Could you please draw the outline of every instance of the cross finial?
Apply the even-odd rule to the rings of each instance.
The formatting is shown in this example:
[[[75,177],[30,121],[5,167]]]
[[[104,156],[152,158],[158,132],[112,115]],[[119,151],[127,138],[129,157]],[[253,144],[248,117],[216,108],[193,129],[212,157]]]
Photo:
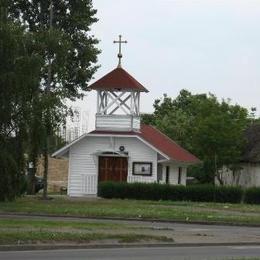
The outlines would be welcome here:
[[[127,43],[127,41],[122,41],[122,35],[119,35],[119,39],[117,42],[116,40],[112,42],[114,43],[118,43],[119,45],[119,51],[118,56],[119,60],[118,64],[118,68],[121,68],[121,58],[122,60],[121,45],[123,43]]]

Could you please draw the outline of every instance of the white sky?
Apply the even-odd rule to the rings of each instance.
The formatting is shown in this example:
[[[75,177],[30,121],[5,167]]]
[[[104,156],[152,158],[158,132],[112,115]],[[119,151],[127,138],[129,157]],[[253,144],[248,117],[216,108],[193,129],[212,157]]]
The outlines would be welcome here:
[[[141,112],[152,112],[154,99],[160,97],[165,93],[172,97],[176,97],[181,89],[185,88],[193,93],[213,93],[219,98],[231,98],[233,103],[237,103],[248,108],[257,106],[259,116],[260,106],[260,0],[114,0],[93,0],[94,8],[98,11],[97,16],[99,20],[92,28],[93,35],[100,40],[99,47],[103,52],[98,56],[101,67],[94,76],[96,80],[116,67],[117,63],[117,57],[118,46],[112,43],[121,34],[128,43],[123,45],[123,67],[151,92],[141,95]],[[94,92],[81,101],[77,101],[75,105],[90,112],[89,131],[94,127],[94,116],[96,108],[96,96]]]

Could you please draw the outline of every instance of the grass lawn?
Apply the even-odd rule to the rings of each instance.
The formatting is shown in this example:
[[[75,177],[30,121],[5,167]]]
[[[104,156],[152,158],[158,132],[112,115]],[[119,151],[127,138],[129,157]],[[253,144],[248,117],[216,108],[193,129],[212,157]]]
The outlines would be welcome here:
[[[87,243],[96,241],[105,240],[109,242],[128,243],[143,241],[148,242],[173,242],[172,238],[165,236],[147,233],[147,229],[132,225],[94,222],[82,222],[66,220],[67,221],[43,220],[5,219],[0,219],[0,245],[13,244],[28,244],[51,243]]]
[[[96,217],[120,217],[125,218],[154,219],[192,221],[201,221],[227,223],[240,224],[260,224],[260,205],[232,204],[188,202],[156,201],[119,200],[97,199],[69,198],[65,196],[53,196],[54,200],[45,201],[41,200],[37,197],[31,197],[27,196],[18,199],[14,202],[10,202],[0,203],[0,212],[14,212],[51,214],[77,216]]]

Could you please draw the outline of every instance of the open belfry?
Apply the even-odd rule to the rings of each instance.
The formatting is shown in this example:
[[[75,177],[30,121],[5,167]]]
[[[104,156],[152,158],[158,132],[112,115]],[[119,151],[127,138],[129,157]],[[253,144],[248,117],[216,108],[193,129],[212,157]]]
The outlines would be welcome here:
[[[200,162],[196,157],[181,147],[168,137],[155,128],[149,125],[142,124],[140,114],[140,93],[149,91],[122,67],[122,43],[128,43],[122,40],[122,36],[119,34],[119,40],[113,42],[119,45],[118,60],[118,66],[110,72],[89,86],[89,89],[97,91],[97,108],[95,122],[95,130],[83,135],[79,138],[54,153],[53,157],[69,157],[68,189],[68,195],[75,196],[97,195],[97,187],[99,182],[104,181],[135,182],[153,183],[186,184],[186,171],[188,166]]]
[[[122,57],[121,48],[121,44],[126,42],[121,40],[121,35],[119,35],[119,40],[113,42],[119,44],[118,65],[115,69],[88,87],[91,89],[97,91],[97,102],[96,125],[96,130],[104,130],[127,131],[135,131],[140,130],[140,93],[149,91],[136,80],[126,71],[122,68],[121,61]]]

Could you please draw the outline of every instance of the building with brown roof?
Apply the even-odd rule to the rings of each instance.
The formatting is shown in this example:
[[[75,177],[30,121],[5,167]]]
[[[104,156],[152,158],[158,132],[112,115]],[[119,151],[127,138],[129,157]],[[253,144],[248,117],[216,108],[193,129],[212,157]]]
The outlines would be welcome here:
[[[69,158],[68,190],[68,195],[75,196],[96,195],[98,183],[104,181],[159,183],[178,184],[186,185],[186,172],[188,165],[200,163],[199,159],[152,126],[146,125],[140,123],[140,93],[149,91],[125,70],[121,66],[121,53],[119,53],[119,66],[95,82],[88,89],[97,91],[97,109],[95,125],[95,130],[82,136],[53,154],[54,157],[65,157]]]

